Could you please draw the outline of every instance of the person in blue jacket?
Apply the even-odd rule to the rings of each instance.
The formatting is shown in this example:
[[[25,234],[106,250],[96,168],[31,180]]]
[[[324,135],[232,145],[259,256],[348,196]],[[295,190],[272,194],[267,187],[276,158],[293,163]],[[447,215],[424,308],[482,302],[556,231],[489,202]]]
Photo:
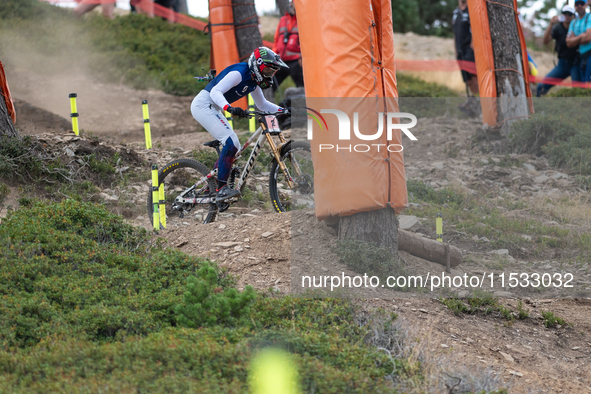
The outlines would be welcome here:
[[[247,115],[241,107],[232,107],[231,104],[250,93],[258,109],[262,111],[273,112],[287,112],[287,110],[267,101],[264,96],[262,90],[272,87],[272,78],[279,69],[289,68],[276,53],[266,47],[258,47],[250,56],[248,62],[237,63],[226,68],[210,82],[193,100],[191,106],[191,112],[194,118],[216,139],[221,143],[222,147],[218,163],[218,184],[216,201],[220,202],[240,195],[240,191],[230,188],[227,183],[235,155],[241,147],[237,136],[225,117],[222,111],[226,111],[236,116],[243,117]]]

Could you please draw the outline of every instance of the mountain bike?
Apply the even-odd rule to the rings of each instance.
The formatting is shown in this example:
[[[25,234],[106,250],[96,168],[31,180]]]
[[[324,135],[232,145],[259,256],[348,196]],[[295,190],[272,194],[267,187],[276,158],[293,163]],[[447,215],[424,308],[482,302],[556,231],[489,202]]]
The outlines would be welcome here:
[[[259,152],[266,141],[269,145],[273,159],[270,166],[269,181],[269,192],[273,209],[278,213],[300,207],[314,207],[314,172],[309,141],[287,141],[278,125],[277,115],[286,115],[282,112],[245,111],[248,116],[254,116],[260,126],[245,143],[235,156],[234,163],[228,181],[229,186],[243,192],[249,175],[253,171]],[[199,161],[193,159],[183,158],[171,161],[158,172],[158,184],[164,183],[165,201],[165,210],[168,224],[175,217],[182,219],[189,214],[195,214],[195,218],[204,224],[214,222],[218,213],[226,211],[232,204],[238,201],[240,196],[224,201],[216,201],[217,168],[210,169]],[[147,202],[148,217],[153,221],[154,206],[151,193],[149,192]],[[235,166],[243,153],[252,146],[249,157],[243,167]],[[221,142],[214,140],[203,145],[215,149],[219,159]]]

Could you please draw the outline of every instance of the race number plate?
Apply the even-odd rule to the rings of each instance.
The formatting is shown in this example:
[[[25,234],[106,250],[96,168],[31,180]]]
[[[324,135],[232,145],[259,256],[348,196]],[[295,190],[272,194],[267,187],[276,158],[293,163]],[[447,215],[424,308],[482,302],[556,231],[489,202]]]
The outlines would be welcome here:
[[[281,131],[278,125],[277,119],[275,116],[267,115],[269,116],[265,116],[265,120],[268,130],[266,131],[272,133],[275,132],[279,132]]]

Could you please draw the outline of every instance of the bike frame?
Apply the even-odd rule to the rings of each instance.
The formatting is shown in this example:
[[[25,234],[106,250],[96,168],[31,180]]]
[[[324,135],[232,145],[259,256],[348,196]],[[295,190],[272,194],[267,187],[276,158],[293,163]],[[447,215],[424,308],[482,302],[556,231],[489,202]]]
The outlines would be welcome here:
[[[236,153],[234,161],[237,161],[245,150],[255,141],[252,151],[247,162],[235,187],[238,191],[244,185],[253,167],[256,162],[256,158],[266,138],[268,142],[273,154],[286,178],[289,187],[293,189],[295,185],[285,164],[280,160],[282,147],[287,143],[282,133],[277,133],[280,140],[280,145],[276,145],[272,138],[272,134],[267,132],[268,129],[263,117],[259,117],[260,127],[253,133],[240,150]],[[174,201],[178,203],[191,204],[205,204],[213,202],[211,197],[195,198],[186,198],[183,196],[207,183],[207,179],[217,176],[218,169],[216,168],[189,188],[181,193]],[[298,174],[301,172],[296,162],[294,168]]]

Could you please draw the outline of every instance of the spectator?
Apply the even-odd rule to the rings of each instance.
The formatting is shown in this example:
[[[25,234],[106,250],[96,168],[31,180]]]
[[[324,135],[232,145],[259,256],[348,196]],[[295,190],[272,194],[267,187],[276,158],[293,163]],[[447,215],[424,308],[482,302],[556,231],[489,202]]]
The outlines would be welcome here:
[[[562,15],[553,17],[550,21],[543,38],[544,45],[548,45],[553,38],[555,41],[555,50],[558,56],[558,64],[550,72],[546,77],[558,80],[562,80],[570,76],[573,81],[581,82],[580,59],[578,55],[578,47],[568,47],[566,42],[570,24],[575,19],[575,8],[566,4],[562,9]],[[542,83],[537,86],[537,96],[540,97],[546,94],[553,85],[551,80],[549,84]]]
[[[575,9],[577,13],[577,18],[571,22],[566,40],[567,48],[574,48],[578,47],[581,61],[580,60],[581,79],[583,82],[587,82],[591,81],[591,63],[588,58],[591,54],[591,19],[586,12],[586,8],[587,4],[582,0],[575,0]]]
[[[474,54],[467,0],[459,0],[459,6],[454,11],[452,21],[455,44],[456,59],[459,61],[475,62],[475,58]],[[471,92],[476,96],[479,92],[477,76],[465,70],[461,65],[462,71],[461,71],[463,80],[467,88],[467,93]]]
[[[81,17],[81,16],[97,7],[99,3],[94,3],[94,4],[83,2],[80,0],[75,0],[78,4],[74,9],[74,13],[77,17]],[[102,10],[103,16],[108,19],[113,19],[113,13],[115,6],[115,0],[100,0],[100,3]]]
[[[286,13],[280,20],[274,38],[274,42],[273,51],[280,55],[281,59],[289,66],[289,69],[283,69],[278,71],[275,75],[275,81],[273,87],[274,92],[284,80],[290,75],[298,88],[304,86],[301,54],[298,29],[295,8],[292,1],[290,2]]]

